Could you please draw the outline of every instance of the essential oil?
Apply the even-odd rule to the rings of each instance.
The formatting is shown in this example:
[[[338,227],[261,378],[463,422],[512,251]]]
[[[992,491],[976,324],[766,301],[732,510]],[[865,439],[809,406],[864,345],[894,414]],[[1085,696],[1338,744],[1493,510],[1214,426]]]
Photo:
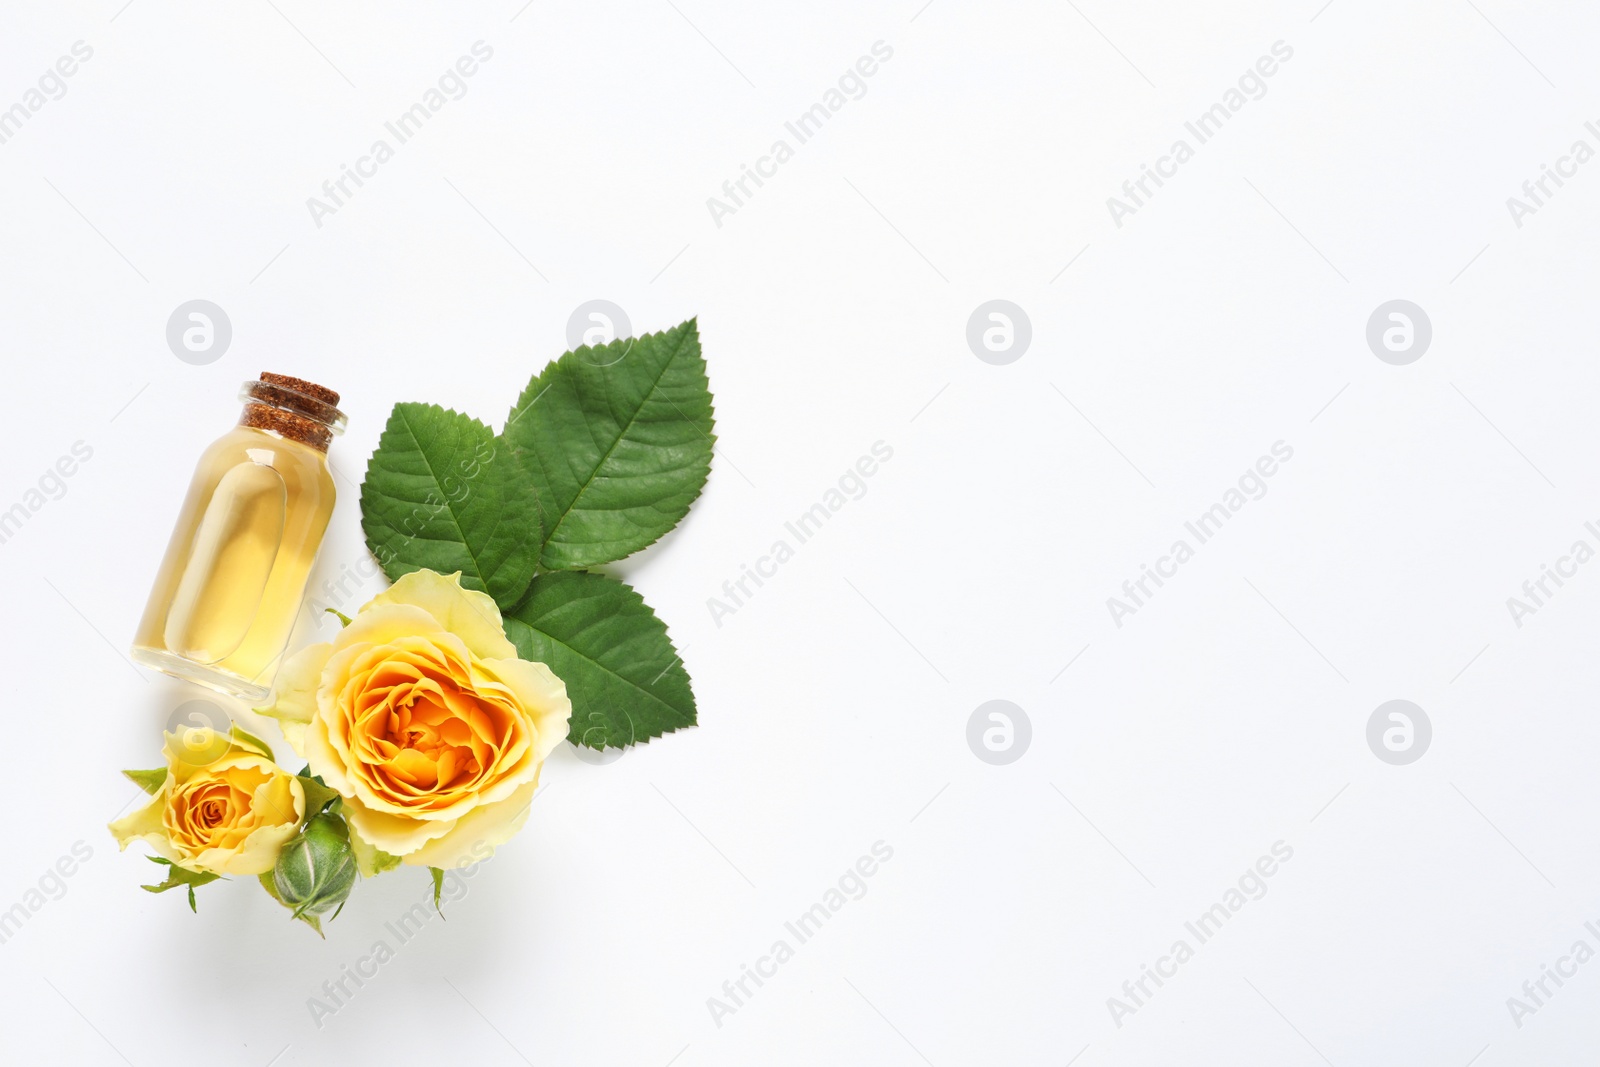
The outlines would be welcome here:
[[[325,455],[329,441],[346,426],[337,392],[296,378],[263,372],[259,380],[245,383],[239,396],[246,404],[239,425],[207,448],[199,462],[139,628],[131,655],[137,662],[255,703],[266,700],[301,605],[310,573],[334,507],[335,488]]]

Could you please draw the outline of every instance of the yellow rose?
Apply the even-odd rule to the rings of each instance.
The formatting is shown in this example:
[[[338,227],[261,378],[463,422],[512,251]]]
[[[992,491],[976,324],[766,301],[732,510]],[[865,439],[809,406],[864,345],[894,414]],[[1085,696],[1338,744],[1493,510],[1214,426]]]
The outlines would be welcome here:
[[[461,588],[459,577],[421,570],[405,575],[365,606],[333,642],[310,646],[287,661],[280,672],[275,706],[258,710],[279,720],[290,744],[307,760],[311,771],[342,796],[359,857],[371,846],[410,864],[449,868],[482,858],[481,845],[496,846],[509,839],[525,822],[543,760],[566,736],[571,707],[564,684],[545,664],[519,660],[491,596]]]
[[[237,730],[230,737],[204,727],[165,734],[166,778],[146,806],[109,825],[122,850],[133,840],[146,841],[159,855],[187,870],[222,875],[256,875],[272,870],[283,844],[296,834],[305,814],[305,796],[299,779],[278,767],[264,744]]]

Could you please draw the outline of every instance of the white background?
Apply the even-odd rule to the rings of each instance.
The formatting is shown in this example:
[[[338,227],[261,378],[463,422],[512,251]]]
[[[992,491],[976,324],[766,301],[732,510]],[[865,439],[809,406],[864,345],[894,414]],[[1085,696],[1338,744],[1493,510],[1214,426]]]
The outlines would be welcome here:
[[[6,1062],[302,1064],[417,1061],[565,1064],[1572,1064],[1593,1061],[1600,963],[1589,963],[1517,1027],[1506,1002],[1600,923],[1596,701],[1600,565],[1591,564],[1517,627],[1505,603],[1599,519],[1592,317],[1600,163],[1590,164],[1518,228],[1505,203],[1599,119],[1595,12],[1494,0],[1177,3],[570,3],[416,4],[112,0],[4,6],[0,109],[14,104],[79,39],[94,56],[0,151],[0,333],[6,384],[0,511],[18,502],[77,440],[94,455],[0,550],[6,674],[2,910],[81,839],[94,854],[0,951],[0,1055]],[[237,383],[269,368],[341,389],[351,429],[332,449],[342,495],[315,583],[362,559],[356,486],[393,402],[436,401],[499,423],[526,379],[565,348],[568,315],[594,297],[617,302],[643,332],[698,314],[716,400],[719,453],[704,498],[666,541],[616,567],[665,617],[695,682],[701,724],[596,767],[558,750],[527,828],[341,1009],[318,1026],[307,1004],[425,892],[419,870],[361,885],[324,943],[246,881],[204,887],[199,912],[137,888],[155,869],[104,829],[137,795],[117,769],[158,763],[159,728],[190,692],[123,659],[195,457],[235,419]],[[479,39],[495,51],[456,99],[319,228],[305,205]],[[1280,39],[1294,58],[1136,214],[1115,226],[1105,204]],[[1294,458],[1136,614],[1115,625],[1105,604],[1280,439]],[[720,1028],[706,1003],[880,839],[894,858]],[[881,440],[894,458],[738,612],[715,625],[706,603]],[[720,228],[705,205],[881,39],[894,58]],[[1294,858],[1120,1028],[1107,1005],[1279,840]],[[1426,309],[1434,341],[1409,367],[1381,363],[1364,340],[1372,310],[1397,297]],[[181,363],[164,339],[172,309],[200,297],[226,309],[234,341],[210,366]],[[1397,697],[1426,709],[1434,740],[1417,763],[1391,767],[1367,748],[1368,716]],[[972,310],[995,297],[1026,309],[1034,340],[1010,366],[980,362],[964,339]],[[1033,723],[1022,759],[991,767],[967,748],[967,718],[988,699],[1014,700]]]

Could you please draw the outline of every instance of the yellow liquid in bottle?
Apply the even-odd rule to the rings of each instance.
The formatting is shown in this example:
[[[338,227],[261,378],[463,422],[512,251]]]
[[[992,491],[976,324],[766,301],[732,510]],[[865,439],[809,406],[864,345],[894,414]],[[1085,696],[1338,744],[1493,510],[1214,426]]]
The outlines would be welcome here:
[[[135,640],[133,658],[152,667],[249,700],[263,701],[269,696],[276,669],[291,634],[315,557],[333,510],[336,491],[322,451],[255,427],[239,426],[210,446],[201,458]]]

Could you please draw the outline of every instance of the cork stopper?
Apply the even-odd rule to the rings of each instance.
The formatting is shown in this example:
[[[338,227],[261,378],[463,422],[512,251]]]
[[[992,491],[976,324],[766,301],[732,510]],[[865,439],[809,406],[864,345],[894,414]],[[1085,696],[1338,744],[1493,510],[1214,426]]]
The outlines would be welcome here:
[[[299,378],[263,371],[259,380],[244,383],[240,396],[246,405],[239,424],[274,433],[325,452],[333,435],[343,432],[347,419],[337,406],[341,395],[333,390]]]
[[[330,407],[336,408],[340,400],[340,394],[330,389],[302,379],[270,372],[261,372],[260,381],[268,383],[316,400]]]

